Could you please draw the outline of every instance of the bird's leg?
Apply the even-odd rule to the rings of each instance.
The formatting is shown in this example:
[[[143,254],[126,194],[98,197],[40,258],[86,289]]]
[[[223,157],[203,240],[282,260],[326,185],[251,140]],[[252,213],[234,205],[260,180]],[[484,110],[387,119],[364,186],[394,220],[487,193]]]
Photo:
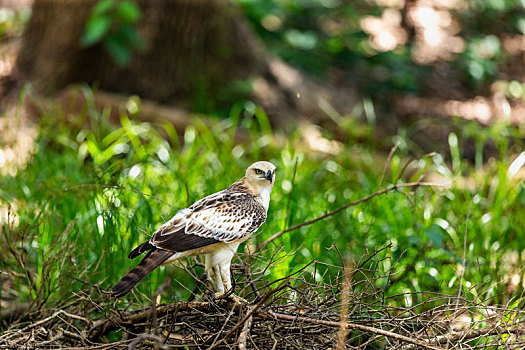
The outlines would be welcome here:
[[[227,288],[225,292],[225,285],[224,281],[225,281],[222,277],[222,270],[220,266],[221,265],[216,265],[211,268],[214,272],[214,287],[216,292],[214,295],[214,299],[219,299],[223,298],[228,290]]]
[[[231,262],[227,262],[226,264],[220,265],[219,266],[220,277],[224,286],[226,291],[228,291],[232,289],[230,270]]]
[[[212,269],[213,269],[214,277],[214,285],[216,292],[225,294],[224,293],[225,291],[225,289],[221,275],[220,267],[218,265],[214,265]]]
[[[240,305],[243,304],[248,304],[247,300],[234,294],[232,288],[230,269],[231,261],[227,262],[229,263],[219,266],[219,270],[221,279],[223,284],[226,291],[227,292],[222,294],[229,294],[228,297],[232,299],[235,303]]]
[[[224,293],[224,287],[221,279],[219,270],[217,265],[213,265],[212,261],[212,257],[209,256],[211,255],[206,255],[205,258],[205,270],[208,276],[209,281],[211,282],[213,287],[216,292],[220,292]]]
[[[212,254],[207,255],[206,268],[213,271],[209,274],[213,277],[215,292],[215,298],[218,299],[226,295],[232,299],[237,304],[247,303],[247,301],[233,294],[230,272],[231,260],[238,247],[239,243],[233,243],[222,249],[217,251]]]

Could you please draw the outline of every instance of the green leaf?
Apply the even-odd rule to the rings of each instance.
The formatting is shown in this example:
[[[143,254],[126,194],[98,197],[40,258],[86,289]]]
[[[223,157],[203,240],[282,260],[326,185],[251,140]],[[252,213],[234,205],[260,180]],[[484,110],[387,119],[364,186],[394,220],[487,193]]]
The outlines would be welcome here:
[[[91,46],[101,41],[110,29],[112,22],[111,18],[106,16],[94,16],[89,19],[88,20],[85,31],[81,39],[81,44],[84,46]]]
[[[117,40],[127,45],[130,49],[135,48],[141,49],[145,47],[144,41],[135,28],[135,27],[128,25],[122,25],[112,36]]]
[[[122,1],[117,9],[117,15],[123,23],[131,24],[137,22],[141,18],[142,14],[140,9],[134,2],[128,1]]]
[[[119,66],[125,66],[129,63],[131,56],[131,50],[127,44],[113,38],[109,38],[103,43],[106,49],[110,55]]]
[[[102,0],[104,1],[99,1],[94,7],[92,12],[93,16],[99,17],[100,16],[107,13],[113,8],[115,4],[115,0]]]

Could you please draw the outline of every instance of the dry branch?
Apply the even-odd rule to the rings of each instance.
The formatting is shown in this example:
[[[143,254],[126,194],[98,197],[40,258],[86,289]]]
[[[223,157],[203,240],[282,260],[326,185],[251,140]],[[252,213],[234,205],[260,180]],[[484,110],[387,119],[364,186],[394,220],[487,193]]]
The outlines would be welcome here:
[[[28,344],[33,347],[53,346],[84,347],[95,349],[108,347],[115,348],[133,347],[151,344],[158,346],[183,346],[203,348],[232,348],[247,349],[249,337],[259,349],[296,348],[333,348],[337,342],[339,330],[353,331],[345,344],[363,349],[369,346],[385,347],[385,341],[389,348],[406,350],[420,348],[430,349],[457,348],[487,344],[513,348],[524,342],[523,313],[505,308],[491,308],[492,313],[487,315],[486,306],[451,295],[432,294],[427,303],[435,306],[427,312],[416,313],[396,302],[396,298],[404,300],[405,294],[389,297],[388,302],[394,306],[380,302],[383,291],[374,287],[376,279],[386,277],[391,272],[373,271],[357,263],[353,269],[353,279],[348,279],[352,293],[348,294],[349,316],[341,319],[343,303],[333,291],[343,285],[345,276],[340,267],[337,280],[321,282],[311,281],[309,270],[305,269],[289,274],[276,289],[271,289],[262,279],[265,269],[259,269],[252,265],[250,281],[242,280],[243,275],[237,276],[241,293],[250,291],[252,281],[259,289],[263,297],[253,304],[239,305],[228,300],[210,301],[179,302],[167,305],[151,305],[146,309],[128,312],[116,309],[112,300],[102,298],[97,301],[85,296],[87,304],[75,306],[67,310],[59,310],[41,319],[21,327],[13,327],[0,336],[0,347],[18,347],[22,344]],[[480,320],[473,323],[470,329],[453,333],[451,323],[457,315],[458,303],[463,304],[459,309],[478,316]],[[108,345],[107,334],[120,329],[128,338]],[[516,314],[512,324],[504,323],[509,311]],[[322,266],[336,268],[315,261],[310,267],[320,270]],[[90,305],[93,309],[89,318],[81,311]],[[100,318],[101,310],[107,310],[115,315]],[[385,249],[375,249],[370,255],[375,256]],[[490,322],[493,327],[482,327],[482,322]],[[254,263],[249,256],[244,256],[247,263]],[[360,261],[368,261],[372,258],[366,255]],[[363,274],[369,274],[366,279],[358,277]]]
[[[130,325],[143,323],[152,318],[154,312],[159,318],[164,317],[170,313],[175,311],[179,312],[184,311],[198,311],[209,312],[213,311],[212,303],[202,302],[198,302],[184,303],[178,303],[170,305],[163,305],[132,313],[124,318],[117,316],[105,319],[101,319],[93,323],[93,325],[87,333],[90,340],[96,341],[102,336],[113,330]]]
[[[210,350],[214,349],[224,342],[239,328],[244,325],[248,320],[252,318],[253,314],[258,311],[261,306],[267,301],[270,296],[281,290],[287,286],[287,284],[282,284],[282,285],[266,293],[264,297],[254,306],[249,308],[249,310],[242,320],[237,323],[220,341],[212,345],[209,349]]]
[[[429,341],[415,339],[389,331],[356,323],[346,322],[330,321],[295,315],[284,314],[270,310],[259,310],[270,296],[284,287],[279,287],[269,293],[257,304],[253,306],[248,306],[249,310],[245,316],[219,341],[211,346],[209,349],[214,349],[225,342],[239,328],[244,326],[249,319],[252,319],[254,314],[264,319],[272,318],[284,320],[294,323],[301,322],[332,327],[350,329],[380,335],[402,341],[411,344],[424,347],[428,349],[443,350],[443,348],[433,344]],[[149,319],[154,311],[159,315],[166,315],[171,312],[176,311],[188,310],[211,311],[212,307],[210,303],[204,302],[195,302],[191,303],[179,303],[160,306],[155,309],[149,309],[132,315],[122,320],[118,318],[114,318],[109,320],[101,320],[93,325],[90,339],[95,341],[95,336],[100,337],[102,333],[106,333],[114,329],[113,327],[123,327],[134,324],[141,323]],[[225,305],[229,305],[235,312],[240,312],[243,306],[226,302]]]
[[[462,342],[477,338],[488,336],[492,336],[515,335],[525,335],[525,330],[524,326],[510,327],[494,326],[492,327],[486,327],[474,329],[468,329],[464,331],[447,333],[447,334],[437,336],[433,338],[427,340],[429,344],[453,344],[460,341]],[[404,350],[411,350],[417,348],[413,345],[408,345],[402,348]]]
[[[429,349],[440,350],[446,350],[439,346],[433,345],[428,342],[415,339],[392,332],[372,327],[350,322],[343,323],[335,321],[330,321],[322,320],[306,317],[289,315],[277,313],[270,311],[269,314],[273,317],[285,320],[303,322],[324,325],[339,328],[343,327],[349,329],[357,330],[370,333],[376,334],[395,339]]]
[[[250,331],[253,319],[253,312],[246,320],[244,323],[241,333],[240,333],[238,341],[239,345],[239,350],[246,350],[247,348],[247,338]],[[248,309],[251,311],[254,307],[248,306]]]

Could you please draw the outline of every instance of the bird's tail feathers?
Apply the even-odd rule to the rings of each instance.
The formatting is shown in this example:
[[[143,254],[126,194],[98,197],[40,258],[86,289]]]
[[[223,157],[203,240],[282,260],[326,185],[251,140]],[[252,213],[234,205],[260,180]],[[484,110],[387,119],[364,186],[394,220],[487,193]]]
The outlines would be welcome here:
[[[131,270],[115,284],[111,291],[114,297],[121,297],[127,294],[135,285],[152,271],[163,263],[175,253],[169,251],[156,249],[150,251],[135,268]]]
[[[133,259],[142,254],[155,248],[157,248],[152,244],[149,242],[151,241],[147,241],[141,244],[133,250],[132,250],[128,256],[128,259]]]

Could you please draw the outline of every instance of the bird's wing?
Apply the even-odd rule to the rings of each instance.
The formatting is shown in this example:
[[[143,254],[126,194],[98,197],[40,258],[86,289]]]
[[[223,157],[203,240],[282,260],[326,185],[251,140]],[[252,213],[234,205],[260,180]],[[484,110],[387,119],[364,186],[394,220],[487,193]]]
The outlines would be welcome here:
[[[220,192],[214,195],[204,198],[188,208],[180,211],[169,221],[162,226],[158,230],[149,241],[156,248],[179,252],[202,247],[220,242],[228,243],[249,235],[258,229],[266,221],[266,210],[250,194],[239,193]]]

